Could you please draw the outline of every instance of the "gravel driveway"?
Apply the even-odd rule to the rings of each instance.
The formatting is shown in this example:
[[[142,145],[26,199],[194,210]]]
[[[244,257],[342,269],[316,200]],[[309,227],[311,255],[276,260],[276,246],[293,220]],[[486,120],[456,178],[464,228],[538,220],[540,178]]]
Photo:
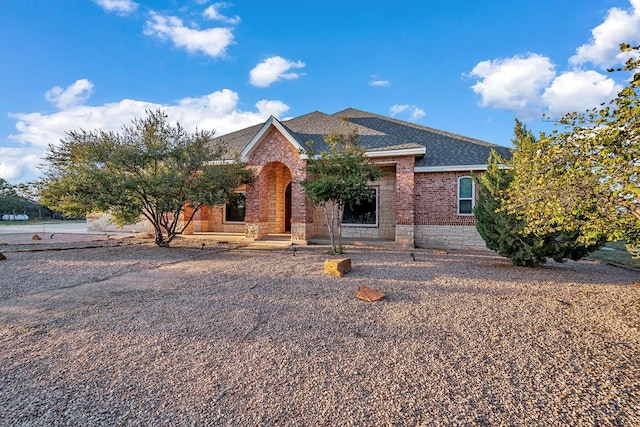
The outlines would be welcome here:
[[[8,259],[0,262],[0,426],[78,425],[370,426],[459,425],[640,425],[640,299],[639,272],[588,262],[551,263],[542,269],[519,268],[490,253],[454,253],[443,255],[415,249],[415,263],[407,251],[362,247],[348,248],[354,269],[342,279],[322,273],[323,248],[310,246],[297,249],[255,250],[239,246],[177,242],[183,247],[160,249],[131,240],[61,243],[54,250],[27,252],[28,246],[13,243],[0,247]],[[370,304],[353,298],[361,283],[387,293],[387,300]]]

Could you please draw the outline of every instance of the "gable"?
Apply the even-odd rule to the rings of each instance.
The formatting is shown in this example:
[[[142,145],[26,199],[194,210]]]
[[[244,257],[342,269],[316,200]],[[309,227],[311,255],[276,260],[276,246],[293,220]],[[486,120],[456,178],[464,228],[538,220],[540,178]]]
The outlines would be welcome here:
[[[270,130],[275,129],[284,137],[286,141],[290,143],[297,152],[303,152],[303,148],[302,146],[291,132],[282,125],[282,123],[273,116],[271,116],[247,144],[241,154],[241,158],[243,161],[247,161],[262,142],[268,135]]]

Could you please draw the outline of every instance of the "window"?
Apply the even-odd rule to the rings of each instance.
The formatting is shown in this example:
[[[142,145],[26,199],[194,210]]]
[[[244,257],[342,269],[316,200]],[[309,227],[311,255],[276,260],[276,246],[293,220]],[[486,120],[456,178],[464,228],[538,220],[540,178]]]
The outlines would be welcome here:
[[[358,204],[351,204],[347,203],[345,206],[342,224],[346,225],[353,225],[378,226],[378,188],[371,188],[372,195],[372,199],[363,201]]]
[[[234,197],[225,205],[225,222],[245,222],[246,202],[246,193],[235,193]]]
[[[474,202],[473,198],[474,194],[474,183],[472,177],[462,177],[458,179],[458,215],[473,215],[473,206]]]

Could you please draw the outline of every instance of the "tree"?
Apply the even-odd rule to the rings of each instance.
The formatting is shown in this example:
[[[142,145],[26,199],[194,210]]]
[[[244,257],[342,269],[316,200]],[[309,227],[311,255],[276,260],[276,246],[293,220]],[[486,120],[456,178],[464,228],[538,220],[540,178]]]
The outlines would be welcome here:
[[[24,197],[22,193],[26,185],[24,184],[13,185],[0,177],[0,213],[12,213],[10,214],[22,213],[26,211],[28,207],[28,200]]]
[[[634,71],[633,77],[611,102],[589,112],[567,114],[560,122],[567,126],[563,132],[555,132],[541,139],[534,154],[529,158],[529,176],[523,173],[516,177],[510,191],[512,202],[509,207],[510,212],[524,212],[528,218],[528,230],[539,234],[580,228],[580,241],[587,245],[594,244],[605,237],[611,240],[626,239],[631,246],[640,247],[640,106],[638,95],[640,84],[640,72],[636,72],[639,64],[637,57],[639,48],[623,44],[621,49],[634,55],[619,71]]]
[[[365,149],[359,145],[358,132],[354,129],[349,129],[343,134],[332,132],[324,138],[329,149],[321,151],[319,155],[315,155],[311,146],[307,150],[309,157],[306,168],[306,177],[301,183],[307,196],[314,206],[321,206],[324,210],[332,248],[332,253],[342,253],[341,239],[344,210],[347,204],[356,205],[376,197],[372,194],[370,183],[378,179],[381,174],[379,168],[369,161],[365,156]]]
[[[530,176],[534,167],[529,158],[537,151],[537,142],[534,134],[516,119],[513,143],[514,144],[513,157],[508,161],[492,150],[489,158],[487,171],[475,179],[480,189],[477,202],[474,208],[477,230],[489,248],[510,259],[514,265],[527,266],[539,266],[545,264],[548,257],[560,262],[568,258],[575,260],[579,259],[601,246],[607,240],[601,239],[589,246],[579,242],[580,228],[573,228],[568,230],[539,233],[528,231],[529,218],[525,213],[506,210],[511,196],[510,189],[516,177]]]
[[[148,111],[145,118],[134,119],[131,126],[123,126],[121,133],[101,131],[70,131],[59,146],[50,146],[46,157],[48,168],[40,185],[42,200],[50,206],[72,216],[89,212],[109,212],[117,225],[134,224],[144,217],[154,226],[156,245],[167,247],[177,234],[182,232],[202,206],[224,204],[232,195],[234,189],[253,180],[253,173],[240,161],[226,162],[228,151],[223,145],[212,146],[213,132],[205,131],[187,132],[177,123],[171,126],[164,111]],[[179,219],[186,205],[191,205],[192,211],[178,230]]]

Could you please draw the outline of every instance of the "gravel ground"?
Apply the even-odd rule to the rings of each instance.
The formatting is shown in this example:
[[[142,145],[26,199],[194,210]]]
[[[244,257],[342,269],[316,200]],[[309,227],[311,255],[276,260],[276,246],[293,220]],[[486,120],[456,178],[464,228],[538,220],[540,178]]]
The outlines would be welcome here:
[[[178,242],[178,247],[163,250],[132,239],[98,244],[80,241],[50,250],[33,252],[13,241],[0,248],[8,258],[0,263],[0,426],[170,425],[287,426],[316,425],[367,426],[390,425],[598,425],[627,426],[640,425],[640,291],[640,272],[589,262],[552,263],[541,269],[518,268],[490,253],[456,253],[438,255],[426,250],[415,250],[415,263],[406,251],[364,247],[348,247],[354,270],[341,279],[322,273],[323,248],[310,246],[297,249],[257,250],[239,246],[207,244],[203,251],[196,240]],[[361,283],[387,293],[387,300],[370,304],[353,298],[356,289]]]

